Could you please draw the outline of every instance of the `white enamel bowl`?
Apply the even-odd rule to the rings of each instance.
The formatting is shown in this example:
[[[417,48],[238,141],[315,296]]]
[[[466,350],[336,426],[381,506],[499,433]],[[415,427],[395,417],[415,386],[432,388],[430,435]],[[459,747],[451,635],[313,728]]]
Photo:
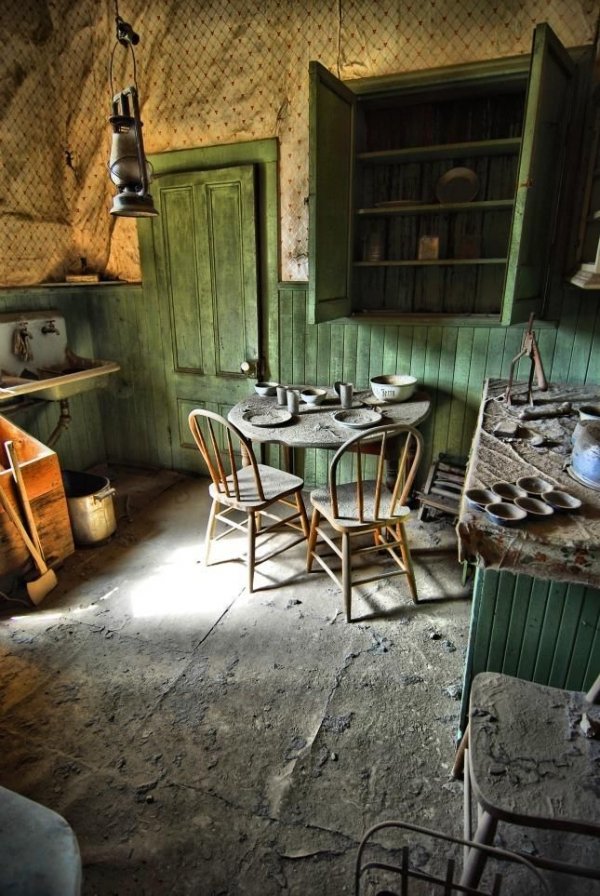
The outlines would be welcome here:
[[[405,401],[413,395],[416,389],[417,381],[416,376],[395,374],[393,375],[382,375],[371,378],[370,383],[371,389],[374,395],[378,400],[392,403]]]

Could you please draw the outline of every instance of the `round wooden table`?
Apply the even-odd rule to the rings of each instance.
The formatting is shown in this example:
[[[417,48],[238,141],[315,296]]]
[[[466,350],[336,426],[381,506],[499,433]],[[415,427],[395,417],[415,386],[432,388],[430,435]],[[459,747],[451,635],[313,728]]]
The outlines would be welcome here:
[[[278,443],[284,447],[287,468],[291,470],[292,450],[298,448],[339,449],[357,430],[337,421],[332,414],[341,410],[339,398],[333,390],[328,390],[325,401],[317,406],[300,403],[299,413],[280,424],[277,418],[288,409],[278,406],[275,396],[264,397],[254,394],[236,404],[228,414],[228,418],[249,440],[261,443]],[[370,390],[355,393],[353,408],[364,408],[378,411],[383,415],[379,425],[387,423],[403,423],[416,427],[428,417],[431,407],[431,401],[427,393],[418,390],[409,400],[399,403],[381,403],[376,400]],[[251,420],[259,415],[265,425],[254,425]],[[273,426],[269,425],[269,416],[273,418]],[[300,390],[305,386],[291,386]]]

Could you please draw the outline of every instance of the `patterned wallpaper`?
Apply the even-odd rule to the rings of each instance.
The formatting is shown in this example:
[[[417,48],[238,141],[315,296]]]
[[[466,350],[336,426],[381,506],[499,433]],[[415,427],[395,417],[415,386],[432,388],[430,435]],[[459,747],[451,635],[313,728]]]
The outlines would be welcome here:
[[[547,20],[566,46],[592,43],[598,14],[597,0],[332,0],[138,0],[119,0],[118,12],[141,36],[135,54],[147,153],[278,136],[280,143],[281,280],[307,279],[308,109],[308,61],[315,58],[344,80],[529,52],[534,25]],[[3,48],[0,79],[0,285],[17,285],[64,279],[65,273],[79,271],[84,257],[88,268],[110,278],[140,279],[135,222],[108,215],[113,191],[105,170],[110,147],[108,65],[115,43],[115,0],[1,0],[0,33]],[[131,57],[119,44],[113,56],[113,83],[118,91],[132,81]]]

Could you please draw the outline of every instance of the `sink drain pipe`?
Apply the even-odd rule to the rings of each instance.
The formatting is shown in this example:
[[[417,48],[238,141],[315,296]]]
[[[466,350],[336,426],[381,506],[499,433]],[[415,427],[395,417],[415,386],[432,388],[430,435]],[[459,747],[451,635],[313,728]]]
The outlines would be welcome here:
[[[47,440],[46,445],[51,448],[55,445],[62,434],[62,432],[68,429],[72,419],[70,411],[68,399],[60,399],[60,414],[57,424]]]

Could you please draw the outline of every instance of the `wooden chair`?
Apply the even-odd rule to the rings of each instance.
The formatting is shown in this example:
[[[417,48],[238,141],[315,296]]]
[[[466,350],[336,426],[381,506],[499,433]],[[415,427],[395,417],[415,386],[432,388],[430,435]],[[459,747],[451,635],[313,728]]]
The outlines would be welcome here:
[[[473,798],[478,808],[478,825],[473,839],[476,844],[492,844],[499,821],[522,826],[600,837],[600,789],[597,784],[600,759],[600,708],[596,706],[600,692],[600,675],[587,694],[551,687],[493,672],[482,672],[474,677],[470,697],[470,711],[464,760],[465,839],[471,839],[471,803]],[[579,862],[564,862],[557,857],[528,856],[537,866],[600,881],[600,847],[598,843],[598,867],[590,868]],[[485,864],[485,854],[471,849],[466,856],[462,884],[476,886]]]
[[[311,572],[313,561],[317,562],[342,590],[347,622],[351,621],[352,587],[401,574],[406,575],[413,600],[417,601],[417,590],[404,523],[410,512],[407,502],[423,451],[423,437],[417,429],[403,424],[390,424],[357,434],[349,439],[335,454],[330,464],[327,488],[311,491],[310,500],[313,507],[307,555],[307,569]],[[358,557],[371,554],[377,568],[375,572],[359,577],[353,576],[352,562]],[[351,457],[356,481],[341,483],[342,461]],[[394,569],[381,569],[381,551],[386,551],[394,561]],[[341,563],[341,573],[327,562],[332,553]],[[365,544],[357,545],[355,540],[372,533],[374,538]],[[386,480],[386,464],[388,471],[393,470],[392,482]]]
[[[209,490],[212,500],[205,540],[205,564],[210,566],[210,551],[212,543],[236,532],[245,532],[247,539],[248,592],[253,593],[255,567],[306,539],[309,532],[308,520],[302,496],[303,481],[300,477],[257,462],[250,442],[228,421],[216,413],[202,409],[195,409],[189,414],[188,421],[192,434],[207,467],[212,481]],[[258,535],[265,542],[269,536],[289,528],[301,534],[257,559],[256,548]],[[272,512],[276,505],[284,507],[284,517]],[[225,530],[216,535],[218,521],[226,526]],[[240,512],[246,516],[240,519]]]

